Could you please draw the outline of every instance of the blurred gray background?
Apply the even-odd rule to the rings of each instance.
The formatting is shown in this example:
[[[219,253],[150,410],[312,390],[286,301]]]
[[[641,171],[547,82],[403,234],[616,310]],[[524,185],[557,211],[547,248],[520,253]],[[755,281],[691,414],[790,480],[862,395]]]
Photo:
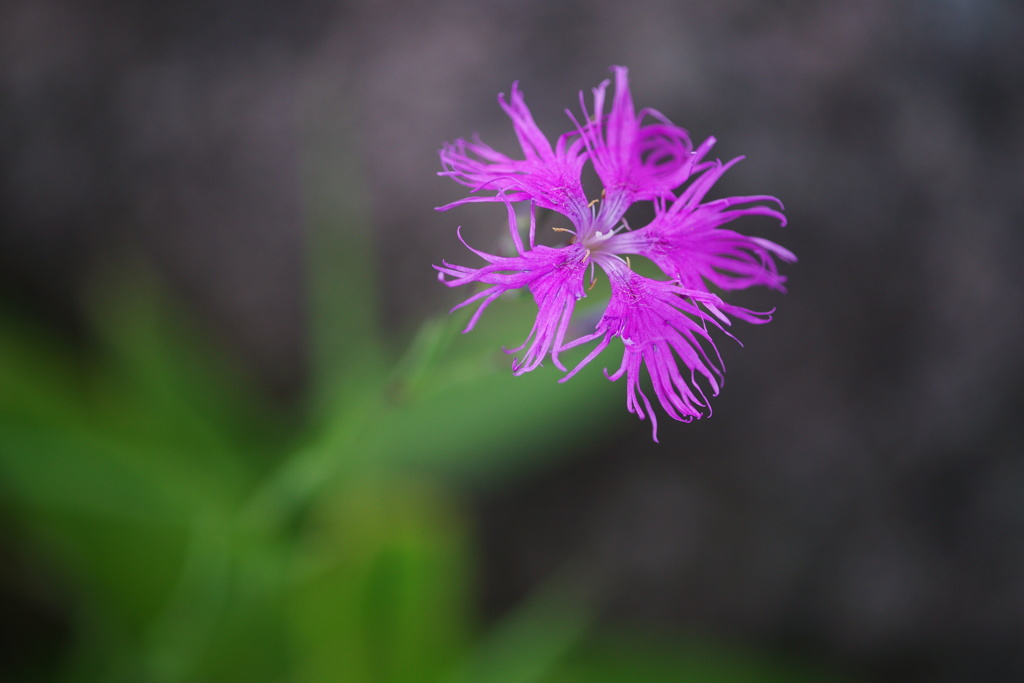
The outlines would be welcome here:
[[[563,112],[618,64],[629,66],[637,105],[656,107],[701,140],[714,134],[720,158],[748,157],[720,183],[717,194],[773,194],[784,200],[791,225],[782,231],[753,219],[741,228],[775,240],[798,253],[786,295],[751,293],[735,302],[779,309],[771,325],[736,330],[745,347],[721,341],[729,378],[711,419],[685,426],[662,419],[661,445],[651,444],[646,421],[597,452],[579,453],[521,480],[475,492],[484,561],[482,592],[487,615],[499,615],[567,561],[583,561],[605,577],[605,618],[739,640],[884,681],[1024,681],[1024,334],[1024,86],[1024,5],[1010,0],[721,1],[329,2],[1,0],[0,5],[0,284],[3,296],[72,336],[80,333],[81,289],[92,273],[118,254],[141,252],[243,359],[284,406],[299,396],[305,380],[302,148],[304,122],[324,98],[344,101],[364,179],[338,189],[372,214],[387,323],[397,339],[459,298],[436,282],[431,263],[468,260],[453,231],[461,223],[476,246],[489,248],[502,214],[494,205],[432,210],[462,195],[462,187],[436,175],[440,143],[477,132],[498,149],[514,151],[512,131],[494,98],[518,79],[541,127],[553,137],[569,128]]]

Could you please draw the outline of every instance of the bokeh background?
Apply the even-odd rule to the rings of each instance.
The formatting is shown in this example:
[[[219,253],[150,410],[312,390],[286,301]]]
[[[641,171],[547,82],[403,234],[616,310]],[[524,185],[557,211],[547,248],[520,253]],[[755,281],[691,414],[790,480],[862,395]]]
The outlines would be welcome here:
[[[534,440],[529,419],[479,441],[470,456],[486,463],[510,448],[530,462],[486,476],[444,479],[472,548],[471,609],[483,627],[498,623],[570,566],[592,578],[596,623],[711,639],[866,681],[1007,681],[1024,679],[1024,179],[1024,5],[1011,0],[630,2],[598,1],[274,2],[270,0],[156,3],[5,0],[0,5],[0,285],[3,304],[74,360],[96,349],[95,321],[116,297],[94,294],[155,281],[237,365],[280,434],[293,433],[307,420],[317,366],[309,291],[311,217],[334,210],[367,227],[359,236],[340,230],[332,253],[362,253],[367,241],[377,269],[348,273],[345,295],[375,305],[387,345],[402,349],[423,322],[444,313],[460,296],[437,284],[431,263],[468,259],[453,230],[461,223],[475,246],[496,248],[502,211],[484,204],[436,213],[463,189],[437,174],[440,143],[477,132],[495,147],[512,152],[515,138],[494,97],[518,79],[540,126],[553,137],[569,128],[564,112],[619,63],[630,68],[635,102],[658,109],[700,139],[715,135],[719,157],[747,156],[720,184],[717,194],[772,194],[784,200],[790,223],[784,230],[753,219],[744,227],[796,251],[787,294],[749,293],[733,301],[778,310],[771,325],[738,329],[744,347],[720,341],[729,376],[712,418],[685,426],[662,419],[659,446],[625,410],[622,384],[587,384],[600,424],[585,420],[549,376],[551,439]],[[15,466],[0,470],[0,679],[50,680],[66,653],[81,650],[81,603],[98,600],[28,513]],[[78,665],[58,675],[92,680],[191,680],[183,671]],[[15,392],[3,377],[8,435],[24,420]],[[513,347],[528,330],[517,318],[496,343]],[[521,382],[501,372],[478,401]],[[320,176],[309,160],[326,147],[337,152]],[[460,423],[460,403],[441,404],[436,418]],[[341,337],[361,334],[340,316]]]

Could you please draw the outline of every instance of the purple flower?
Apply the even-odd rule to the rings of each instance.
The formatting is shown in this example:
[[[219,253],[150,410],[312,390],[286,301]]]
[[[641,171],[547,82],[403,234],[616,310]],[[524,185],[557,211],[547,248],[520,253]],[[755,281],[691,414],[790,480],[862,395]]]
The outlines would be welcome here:
[[[495,201],[505,203],[515,256],[497,256],[468,247],[487,263],[477,269],[446,263],[436,267],[441,281],[451,287],[477,282],[484,287],[455,308],[480,302],[464,331],[472,330],[485,308],[506,292],[527,287],[539,307],[536,321],[525,342],[512,352],[526,351],[512,363],[516,375],[538,368],[546,357],[570,379],[618,338],[624,350],[619,369],[605,376],[614,381],[626,376],[628,411],[651,419],[653,436],[657,442],[657,424],[652,402],[641,387],[641,368],[646,368],[655,399],[671,418],[685,422],[711,413],[707,395],[717,395],[725,370],[710,331],[725,332],[734,318],[757,324],[769,321],[771,312],[760,313],[723,302],[711,289],[727,291],[760,285],[783,291],[785,279],[778,271],[776,260],[795,261],[793,253],[768,240],[747,236],[723,226],[745,215],[764,215],[786,224],[777,198],[761,195],[704,200],[713,185],[736,162],[704,161],[715,141],[711,137],[695,149],[687,133],[654,110],[635,112],[625,67],[614,67],[615,89],[609,112],[604,112],[608,80],[593,90],[593,110],[588,111],[581,92],[582,119],[567,111],[575,126],[552,145],[537,126],[516,83],[508,100],[499,95],[499,103],[512,120],[524,158],[507,157],[479,140],[447,143],[440,153],[445,175],[471,188],[472,195],[441,208],[445,210],[467,202]],[[567,341],[577,301],[585,297],[599,267],[608,276],[612,295],[594,331]],[[557,248],[536,244],[536,207],[562,213],[572,224],[569,243]],[[636,202],[652,202],[655,216],[648,225],[632,230],[623,217]],[[666,281],[645,278],[632,270],[629,255],[645,256],[665,274]],[[599,196],[589,201],[580,177],[589,160],[603,186]],[[569,372],[559,360],[560,352],[593,342],[593,349]],[[515,213],[514,202],[530,203],[529,244],[524,246]]]

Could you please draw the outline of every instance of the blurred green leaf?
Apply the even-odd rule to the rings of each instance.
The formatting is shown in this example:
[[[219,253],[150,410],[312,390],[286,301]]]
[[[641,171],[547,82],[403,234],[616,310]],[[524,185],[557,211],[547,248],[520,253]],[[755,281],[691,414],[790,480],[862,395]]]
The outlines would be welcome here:
[[[585,574],[577,569],[568,569],[549,580],[524,603],[494,626],[481,640],[477,646],[443,683],[538,683],[546,680],[568,653],[577,647],[593,625],[594,613],[590,582]]]
[[[285,595],[290,549],[289,537],[242,525],[232,526],[229,569],[219,595],[214,596],[208,605],[201,602],[204,595],[213,593],[219,573],[196,573],[205,580],[196,582],[189,593],[184,594],[184,607],[170,624],[168,634],[174,636],[176,627],[179,631],[176,638],[165,640],[172,654],[174,645],[186,645],[179,651],[188,656],[199,655],[197,660],[176,662],[172,659],[167,662],[183,674],[177,679],[187,683],[231,681],[238,680],[249,683],[288,681],[290,664]],[[209,638],[190,641],[194,635],[187,631],[192,627],[188,618],[189,610],[211,610],[213,618],[207,617]],[[187,649],[194,644],[198,649]]]
[[[455,316],[442,327],[430,326],[420,335],[419,360],[409,362],[407,374],[395,377],[380,409],[387,417],[374,423],[362,448],[368,460],[392,460],[406,467],[442,469],[447,475],[497,476],[509,474],[565,454],[578,453],[625,424],[622,388],[605,380],[601,371],[608,356],[603,355],[570,381],[559,383],[563,373],[549,366],[515,378],[511,371],[512,356],[500,350],[521,340],[531,328],[537,310],[533,301],[524,298],[499,301],[490,308],[491,318],[482,320],[470,334],[459,334],[466,316]],[[564,362],[571,368],[584,352],[565,354]]]
[[[0,428],[0,472],[4,474],[0,487],[21,503],[36,509],[109,518],[121,518],[141,523],[160,524],[185,521],[184,511],[203,500],[205,486],[177,467],[173,457],[140,458],[134,450],[119,448],[81,433],[65,434],[4,424]]]
[[[31,324],[5,307],[0,307],[0,421],[10,424],[29,425],[79,425],[86,421],[87,417],[81,398],[88,378],[86,370],[65,345],[48,331]]]
[[[333,493],[316,511],[301,546],[292,593],[290,620],[293,646],[299,668],[297,680],[333,682],[418,683],[434,680],[465,650],[468,634],[470,558],[465,522],[447,499],[425,484],[390,480],[361,480]]]
[[[24,531],[40,541],[79,595],[79,642],[67,669],[70,680],[187,680],[208,657],[209,644],[231,633],[229,616],[239,610],[222,607],[236,581],[228,579],[237,560],[230,510],[238,506],[266,460],[283,442],[283,422],[273,419],[249,382],[197,330],[145,270],[138,268],[117,268],[91,292],[96,347],[73,352],[45,332],[8,315],[0,332],[0,467],[0,494]],[[281,621],[263,616],[242,622],[264,629]],[[256,593],[280,594],[263,586]]]
[[[530,329],[536,311],[532,301],[509,300],[496,304],[492,321],[481,323],[472,334],[458,334],[466,320],[459,316],[427,322],[390,374],[340,410],[335,411],[309,432],[309,438],[253,498],[250,513],[284,520],[295,513],[320,490],[334,485],[340,479],[371,471],[415,471],[457,480],[493,480],[566,455],[577,454],[626,423],[629,418],[621,409],[621,389],[605,380],[600,370],[603,357],[569,383],[559,383],[560,373],[546,367],[517,378],[511,375],[511,358],[500,349]],[[586,353],[580,351],[565,355],[569,365]]]
[[[203,457],[195,463],[206,469],[224,468],[224,476],[239,477],[282,445],[286,428],[279,416],[269,408],[262,393],[240,365],[212,339],[159,282],[154,273],[137,262],[116,263],[96,279],[89,298],[91,321],[100,346],[91,391],[85,399],[90,404],[93,427],[105,428],[123,440],[136,439],[143,443],[173,444]]]

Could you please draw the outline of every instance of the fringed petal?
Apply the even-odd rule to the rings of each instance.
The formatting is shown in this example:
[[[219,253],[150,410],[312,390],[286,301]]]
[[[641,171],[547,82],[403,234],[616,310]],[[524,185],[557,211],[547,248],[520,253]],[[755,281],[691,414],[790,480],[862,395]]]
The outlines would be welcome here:
[[[513,371],[517,375],[536,369],[549,354],[554,365],[560,369],[565,370],[557,356],[565,345],[565,338],[576,302],[585,296],[583,282],[591,256],[580,243],[560,248],[554,248],[541,245],[514,257],[502,257],[476,252],[488,260],[488,265],[475,269],[446,263],[435,267],[440,273],[439,280],[452,287],[478,282],[489,286],[456,306],[452,311],[482,300],[463,332],[471,331],[486,307],[503,294],[511,290],[528,288],[538,305],[538,313],[533,327],[523,344],[508,351],[515,352],[527,349],[522,359],[516,358],[513,363]]]
[[[770,217],[785,225],[785,216],[766,202],[782,205],[776,198],[765,195],[726,198],[700,203],[720,176],[739,159],[735,159],[727,164],[718,163],[707,169],[672,203],[657,207],[654,220],[643,228],[614,236],[606,247],[618,254],[637,254],[649,258],[668,276],[686,288],[707,289],[712,286],[724,290],[738,290],[760,285],[784,292],[786,278],[779,272],[776,260],[792,262],[797,259],[792,252],[766,239],[747,236],[722,226],[744,216],[760,215]]]
[[[468,202],[489,201],[502,201],[502,193],[511,201],[533,200],[538,206],[566,214],[578,226],[585,225],[589,216],[588,203],[582,188],[581,173],[587,157],[585,146],[576,133],[567,133],[558,139],[554,148],[536,124],[519,88],[514,84],[508,102],[502,94],[498,100],[512,121],[524,158],[514,159],[495,150],[478,139],[472,141],[460,140],[445,145],[440,153],[443,169],[438,175],[448,176],[479,194],[439,207],[442,211]]]

